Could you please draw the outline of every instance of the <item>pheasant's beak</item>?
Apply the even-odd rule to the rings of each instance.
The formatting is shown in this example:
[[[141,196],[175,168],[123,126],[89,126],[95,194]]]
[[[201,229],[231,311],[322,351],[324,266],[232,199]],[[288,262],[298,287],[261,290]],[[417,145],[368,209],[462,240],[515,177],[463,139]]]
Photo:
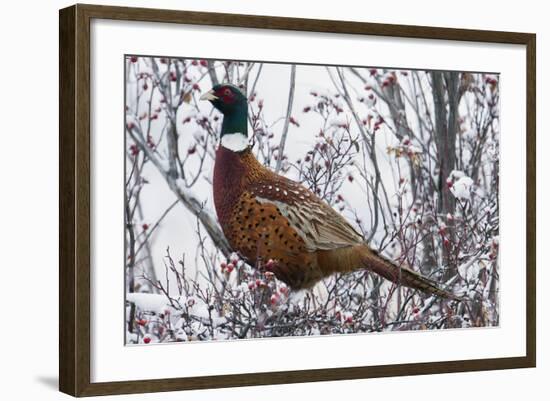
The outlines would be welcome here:
[[[213,90],[211,90],[203,94],[200,98],[200,100],[204,100],[213,101],[218,99],[217,95],[216,97]]]

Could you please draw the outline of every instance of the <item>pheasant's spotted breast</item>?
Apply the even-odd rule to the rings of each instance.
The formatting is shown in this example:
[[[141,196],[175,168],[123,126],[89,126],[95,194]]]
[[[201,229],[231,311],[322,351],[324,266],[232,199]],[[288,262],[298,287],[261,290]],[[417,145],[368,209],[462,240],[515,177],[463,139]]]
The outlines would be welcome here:
[[[237,250],[252,264],[262,269],[270,259],[272,261],[271,268],[278,278],[295,287],[300,288],[304,286],[309,286],[309,282],[316,281],[320,278],[316,262],[316,255],[307,251],[304,242],[295,229],[291,227],[289,223],[274,204],[261,202],[250,192],[244,192],[235,206],[233,215],[227,224],[226,233],[232,247]]]

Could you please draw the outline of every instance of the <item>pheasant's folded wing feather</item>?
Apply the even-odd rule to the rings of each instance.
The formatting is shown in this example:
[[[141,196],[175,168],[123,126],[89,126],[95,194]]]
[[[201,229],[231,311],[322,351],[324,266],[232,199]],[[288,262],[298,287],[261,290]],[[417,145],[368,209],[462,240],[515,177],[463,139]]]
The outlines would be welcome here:
[[[361,244],[364,242],[362,236],[339,214],[327,204],[306,188],[284,177],[274,175],[270,179],[253,183],[249,189],[259,202],[274,204],[282,215],[286,218],[292,228],[301,236],[305,243],[308,251],[329,250]]]

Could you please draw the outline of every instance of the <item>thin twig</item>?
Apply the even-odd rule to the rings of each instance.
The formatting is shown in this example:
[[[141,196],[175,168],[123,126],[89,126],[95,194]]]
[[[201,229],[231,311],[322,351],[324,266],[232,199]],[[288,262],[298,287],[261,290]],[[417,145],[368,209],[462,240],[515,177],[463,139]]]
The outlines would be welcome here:
[[[292,109],[295,89],[296,65],[291,65],[290,83],[287,110],[285,121],[278,150],[278,157],[276,166],[275,170],[278,174],[282,166],[282,163],[284,154],[284,150],[287,138]]]

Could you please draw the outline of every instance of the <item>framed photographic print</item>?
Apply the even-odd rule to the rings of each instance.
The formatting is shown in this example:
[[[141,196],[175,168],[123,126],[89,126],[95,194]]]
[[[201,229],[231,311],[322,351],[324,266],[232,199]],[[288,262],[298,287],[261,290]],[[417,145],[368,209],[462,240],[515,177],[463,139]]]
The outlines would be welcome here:
[[[535,366],[535,34],[83,5],[60,10],[60,391],[77,396],[177,390],[529,367]]]

